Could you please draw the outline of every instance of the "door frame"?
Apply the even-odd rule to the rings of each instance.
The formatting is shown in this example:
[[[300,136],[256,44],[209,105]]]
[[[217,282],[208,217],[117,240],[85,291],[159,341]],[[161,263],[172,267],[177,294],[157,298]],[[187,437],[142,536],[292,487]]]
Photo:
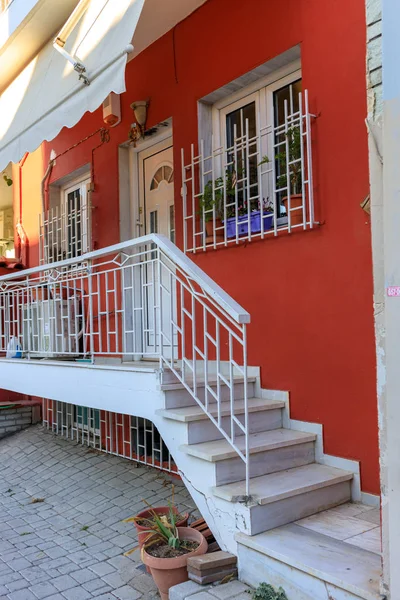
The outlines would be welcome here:
[[[129,193],[124,192],[122,202],[120,197],[120,220],[126,218],[129,222],[130,235],[126,239],[135,239],[144,235],[145,225],[145,219],[144,206],[140,207],[141,202],[140,197],[141,188],[143,180],[143,159],[171,146],[173,147],[173,139],[172,120],[168,120],[165,126],[162,127],[148,139],[139,140],[136,147],[130,146],[124,148],[120,146],[120,185],[122,172],[128,170],[129,180]],[[124,356],[122,361],[129,361],[152,360],[142,354],[133,354],[128,351]],[[126,207],[126,202],[129,198],[129,205]],[[139,336],[139,345],[140,347],[141,334]],[[135,325],[135,331],[139,329]],[[128,232],[125,229],[125,236]],[[142,213],[139,211],[142,207]]]

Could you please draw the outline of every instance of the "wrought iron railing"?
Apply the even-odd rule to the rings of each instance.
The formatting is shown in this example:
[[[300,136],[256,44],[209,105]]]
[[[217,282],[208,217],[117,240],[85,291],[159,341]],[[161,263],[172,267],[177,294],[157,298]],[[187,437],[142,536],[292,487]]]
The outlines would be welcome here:
[[[127,361],[148,357],[159,360],[161,371],[170,370],[192,396],[246,464],[248,481],[248,462],[247,355],[246,326],[250,319],[250,315],[170,241],[164,236],[152,234],[74,258],[0,277],[0,352],[19,359],[59,358],[92,362],[100,358],[112,357]],[[243,381],[243,394],[237,396],[237,377]],[[245,436],[245,447],[236,443],[237,436]],[[224,418],[227,406],[230,416],[227,424]],[[244,408],[244,421],[239,414]]]
[[[207,144],[201,139],[197,153],[194,144],[191,145],[190,159],[186,159],[185,150],[181,150],[184,241],[184,252],[195,252],[273,235],[277,236],[282,231],[290,232],[315,226],[314,208],[311,136],[311,121],[314,115],[310,114],[307,91],[299,94],[298,103],[299,109],[290,113],[288,102],[284,101],[284,118],[282,123],[261,127],[253,137],[249,131],[249,121],[245,119],[243,135],[239,135],[235,124],[233,135],[233,145],[216,147],[214,138]],[[212,146],[209,152],[204,149],[208,146]]]
[[[109,411],[79,406],[54,400],[43,399],[42,409],[44,426],[54,433],[75,442],[103,452],[132,460],[138,463],[172,473],[177,473],[177,467],[157,429],[151,421],[140,417],[114,413]]]

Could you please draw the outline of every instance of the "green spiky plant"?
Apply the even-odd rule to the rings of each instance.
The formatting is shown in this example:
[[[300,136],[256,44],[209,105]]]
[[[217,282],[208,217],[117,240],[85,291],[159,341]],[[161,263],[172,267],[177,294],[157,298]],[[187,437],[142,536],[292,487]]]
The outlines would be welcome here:
[[[164,543],[172,548],[177,549],[184,546],[185,542],[179,538],[179,534],[177,524],[182,517],[177,510],[174,501],[174,486],[172,486],[172,499],[168,503],[169,510],[167,515],[158,515],[154,509],[148,501],[143,498],[143,502],[149,507],[150,517],[146,519],[147,523],[144,525],[148,528],[143,532],[146,536],[145,543],[142,548],[142,556],[143,550],[150,547],[154,544],[158,542]],[[122,522],[133,522],[143,526],[144,524],[144,519],[140,517],[135,516],[127,518]],[[124,554],[127,556],[134,552],[139,547],[137,546]]]
[[[269,584],[262,582],[258,587],[252,594],[252,600],[288,600],[285,592],[281,586],[276,590]]]
[[[179,533],[176,524],[179,515],[175,514],[172,502],[169,502],[169,510],[168,514],[159,516],[154,510],[149,503],[144,500],[145,503],[149,506],[150,510],[151,519],[153,523],[148,529],[143,532],[146,536],[145,542],[141,550],[143,555],[144,550],[159,542],[164,543],[172,548],[177,549],[181,548],[182,542],[179,537]],[[134,516],[124,520],[124,522],[136,522],[142,525],[142,519]],[[137,546],[126,552],[124,556],[128,556],[139,547]]]

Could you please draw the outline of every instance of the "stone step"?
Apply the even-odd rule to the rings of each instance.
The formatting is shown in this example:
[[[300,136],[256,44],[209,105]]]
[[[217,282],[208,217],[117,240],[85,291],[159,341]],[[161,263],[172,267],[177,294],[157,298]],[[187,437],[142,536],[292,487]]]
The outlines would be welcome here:
[[[289,600],[325,600],[329,598],[345,598],[349,600],[379,600],[383,598],[379,592],[379,583],[381,572],[381,559],[379,555],[294,524],[290,524],[253,536],[249,536],[242,533],[237,534],[239,567],[240,578],[246,583],[256,587],[265,580],[276,587],[283,586]]]
[[[245,481],[214,487],[213,491],[214,495],[229,502],[236,503],[245,502],[250,513],[250,534],[254,535],[280,526],[349,501],[351,497],[351,482],[353,474],[343,470],[314,463],[250,479],[250,499],[246,495]]]
[[[186,424],[188,429],[188,444],[196,444],[201,442],[225,439],[219,428],[213,423],[200,405],[171,409],[156,410],[157,414],[167,419]],[[249,433],[255,433],[275,429],[282,427],[282,409],[285,402],[268,400],[257,398],[249,398],[248,403],[248,417]],[[230,414],[231,410],[231,402],[222,402],[220,406],[221,426],[224,431],[229,432],[231,424]],[[235,400],[234,405],[234,416],[244,425],[244,400]],[[218,410],[215,402],[209,404],[208,410],[214,418],[218,419]],[[242,433],[237,425],[235,425],[237,434]]]
[[[249,450],[251,455],[250,466],[250,477],[256,477],[312,463],[315,459],[314,447],[315,435],[292,430],[279,428],[274,430],[251,434],[249,438]],[[245,464],[226,439],[216,441],[182,445],[180,449],[187,454],[202,460],[215,463],[216,475],[216,485],[219,486],[230,483],[239,482],[245,478]],[[245,436],[237,436],[236,443],[238,448],[243,451],[245,447]]]
[[[181,382],[173,382],[171,383],[162,383],[159,388],[164,392],[165,398],[165,408],[169,409],[193,406],[197,406],[197,402]],[[234,377],[234,399],[239,400],[244,398],[244,391],[245,389],[243,377]],[[247,397],[251,398],[255,396],[255,387],[256,377],[247,377]],[[198,397],[202,402],[205,399],[206,385],[204,380],[199,379],[197,382],[197,393]],[[221,401],[230,401],[231,392],[229,387],[221,382],[220,389],[220,393]],[[217,389],[217,381],[215,377],[211,377],[208,381],[207,384],[215,393]],[[210,403],[215,400],[209,391],[208,396]],[[187,384],[191,387],[194,383],[188,379]]]

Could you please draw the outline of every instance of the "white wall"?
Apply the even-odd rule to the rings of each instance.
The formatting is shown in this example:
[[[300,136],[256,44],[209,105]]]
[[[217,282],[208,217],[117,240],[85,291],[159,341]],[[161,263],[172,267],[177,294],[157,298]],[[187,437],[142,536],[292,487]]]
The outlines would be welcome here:
[[[382,592],[392,600],[400,600],[400,391],[400,297],[388,295],[390,286],[400,286],[400,171],[399,167],[400,145],[400,37],[398,29],[400,21],[400,0],[367,0],[367,67],[371,200],[372,236],[374,271],[374,301],[377,354],[377,386],[380,439],[383,569]]]

